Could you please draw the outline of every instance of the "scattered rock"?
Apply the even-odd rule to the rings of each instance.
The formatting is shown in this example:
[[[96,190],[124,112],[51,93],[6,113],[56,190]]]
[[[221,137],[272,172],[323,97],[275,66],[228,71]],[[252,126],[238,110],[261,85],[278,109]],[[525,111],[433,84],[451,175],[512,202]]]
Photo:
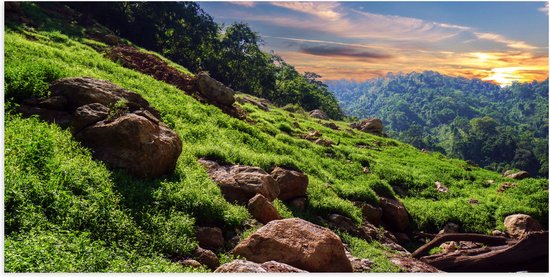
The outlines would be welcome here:
[[[210,100],[223,105],[230,106],[235,102],[234,96],[235,92],[231,88],[227,87],[220,82],[214,79],[207,74],[201,71],[196,77],[198,89],[201,94],[206,98],[210,99]]]
[[[319,131],[315,130],[316,131],[312,131],[307,134],[302,137],[307,140],[314,141],[321,137],[322,135]]]
[[[447,193],[449,190],[444,184],[438,181],[435,182],[436,188],[436,190],[443,193]]]
[[[307,206],[307,199],[304,197],[297,197],[299,198],[295,198],[289,201],[288,204],[296,210],[300,212],[306,211],[305,210]]]
[[[450,222],[444,226],[442,230],[440,230],[438,234],[451,233],[458,233],[460,228],[457,224]]]
[[[280,167],[276,167],[271,171],[271,175],[279,188],[280,192],[278,198],[284,201],[294,198],[306,196],[306,192],[308,184],[308,176],[301,172],[293,170],[284,169]]]
[[[494,236],[506,236],[506,233],[499,230],[494,230],[490,233]]]
[[[221,228],[215,227],[198,227],[196,231],[196,237],[200,247],[212,250],[220,249],[224,244],[224,240]]]
[[[180,262],[182,265],[190,267],[197,268],[201,267],[202,265],[201,263],[195,260],[191,259],[187,259]]]
[[[63,128],[69,127],[72,121],[73,116],[69,113],[64,111],[53,110],[30,106],[22,104],[15,109],[19,113],[24,117],[29,117],[33,115],[38,115],[39,118],[44,121],[56,124]]]
[[[356,228],[355,223],[354,225],[353,220],[347,217],[337,214],[330,214],[327,219],[330,226],[337,229],[348,232],[348,233],[352,233]]]
[[[380,119],[376,118],[369,118],[363,120],[359,122],[352,123],[351,122],[350,127],[360,130],[364,132],[380,135],[383,135],[383,127],[382,122]]]
[[[382,212],[383,214],[382,208],[373,206],[367,203],[365,203],[362,207],[361,209],[363,218],[370,223],[376,226],[379,226],[381,222],[382,216]]]
[[[353,272],[370,272],[373,264],[375,263],[368,259],[362,259],[354,257],[350,252],[346,250],[345,252],[348,259],[349,259],[352,266]]]
[[[318,109],[316,109],[311,111],[310,110],[309,116],[314,118],[323,119],[328,119],[327,115],[322,111]]]
[[[257,195],[249,200],[248,205],[248,210],[252,216],[254,218],[263,224],[266,224],[271,221],[281,219],[281,218],[272,203],[269,202],[264,196],[260,194],[255,194]]]
[[[261,100],[257,100],[248,96],[238,97],[238,102],[242,104],[247,103],[251,104],[265,111],[270,111],[269,106],[268,108],[267,100],[263,99]]]
[[[319,145],[326,146],[330,146],[334,145],[334,142],[330,141],[332,140],[322,139],[320,138],[316,140],[315,141],[314,143]]]
[[[390,257],[390,261],[399,267],[406,272],[413,273],[420,273],[424,272],[429,273],[436,273],[441,272],[436,268],[426,263],[420,261],[408,256],[404,255],[397,255]]]
[[[231,262],[224,264],[218,268],[213,272],[218,273],[307,273],[307,271],[301,270],[297,268],[281,263],[274,261],[270,261],[260,264],[249,261],[241,260],[235,260]]]
[[[480,204],[478,203],[480,202],[476,199],[470,198],[468,201],[469,204],[474,205]]]
[[[328,123],[323,123],[323,125],[334,130],[340,130],[340,128],[333,122],[326,122]]]
[[[38,103],[38,107],[46,109],[57,110],[65,110],[68,103],[68,99],[62,96],[53,96],[42,100]]]
[[[364,167],[363,169],[363,173],[368,174],[370,173],[370,171],[369,167]]]
[[[458,250],[459,246],[456,241],[449,241],[451,242],[446,242],[441,244],[442,253],[448,253],[453,252],[457,250]]]
[[[409,224],[408,214],[404,206],[399,200],[395,199],[391,199],[383,197],[380,197],[380,205],[383,212],[382,216],[382,220],[390,227],[398,231],[405,231]]]
[[[352,268],[350,263],[345,254],[344,247],[339,237],[330,230],[298,218],[272,221],[258,230],[248,238],[237,245],[233,251],[233,254],[242,256],[251,261],[258,262],[264,262],[273,260],[291,265],[304,270],[316,272],[351,272]]]
[[[506,228],[507,232],[511,237],[515,238],[520,239],[527,236],[527,234],[533,232],[542,231],[543,229],[540,223],[528,215],[522,214],[514,214],[506,217],[504,221],[504,225]]]
[[[237,202],[242,204],[246,204],[253,197],[258,193],[266,197],[269,201],[273,201],[278,196],[280,191],[273,177],[259,167],[255,167],[238,165],[220,165],[216,162],[204,159],[200,159],[199,162],[206,167],[209,175],[219,186],[224,197],[230,202]]]
[[[74,117],[72,122],[71,127],[73,134],[77,133],[83,129],[92,125],[107,118],[109,114],[109,108],[99,103],[92,103],[90,104],[84,105],[77,108],[74,113]]]
[[[74,137],[85,146],[94,149],[93,153],[96,158],[105,162],[113,167],[125,169],[133,175],[144,178],[155,178],[174,170],[178,158],[182,150],[182,144],[179,136],[164,123],[158,123],[156,124],[145,117],[134,114],[126,114],[112,121],[103,120],[78,132]]]
[[[519,180],[524,179],[530,177],[530,175],[528,172],[524,171],[515,172],[511,170],[508,170],[504,172],[503,176],[509,178]]]
[[[220,266],[220,263],[218,258],[215,253],[209,250],[201,248],[202,247],[197,247],[194,252],[194,256],[196,260],[202,264],[206,265],[209,268],[213,270]]]
[[[497,190],[497,192],[503,192],[509,189],[510,188],[515,187],[518,185],[514,183],[505,182],[505,183],[500,184]]]
[[[392,232],[393,236],[396,238],[397,242],[398,243],[402,245],[407,243],[411,242],[410,238],[409,237],[406,233],[400,232]]]

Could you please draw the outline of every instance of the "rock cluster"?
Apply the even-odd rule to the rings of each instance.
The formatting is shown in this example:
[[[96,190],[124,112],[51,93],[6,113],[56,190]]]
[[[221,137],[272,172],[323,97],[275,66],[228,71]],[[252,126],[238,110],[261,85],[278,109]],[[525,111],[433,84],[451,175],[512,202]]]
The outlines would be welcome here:
[[[382,122],[380,119],[376,118],[368,118],[358,122],[352,123],[351,122],[350,127],[369,133],[383,136],[384,135]]]

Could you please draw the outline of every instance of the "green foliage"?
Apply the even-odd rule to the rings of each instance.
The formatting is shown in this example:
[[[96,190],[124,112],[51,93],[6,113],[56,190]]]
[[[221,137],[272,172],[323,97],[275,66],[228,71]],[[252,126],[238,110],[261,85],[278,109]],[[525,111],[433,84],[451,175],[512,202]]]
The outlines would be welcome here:
[[[341,237],[344,243],[348,244],[351,254],[357,258],[368,259],[374,262],[371,272],[377,273],[404,272],[399,267],[388,260],[388,256],[392,255],[392,251],[387,248],[376,241],[371,242],[367,242],[358,238],[351,236],[347,234],[341,234]]]
[[[21,102],[21,100],[33,97],[38,98],[48,96],[48,84],[52,81],[62,77],[61,72],[56,68],[50,66],[47,62],[41,60],[39,61],[31,61],[15,66],[6,67],[4,74],[5,82],[5,97],[7,101]],[[10,53],[6,53],[8,56]]]

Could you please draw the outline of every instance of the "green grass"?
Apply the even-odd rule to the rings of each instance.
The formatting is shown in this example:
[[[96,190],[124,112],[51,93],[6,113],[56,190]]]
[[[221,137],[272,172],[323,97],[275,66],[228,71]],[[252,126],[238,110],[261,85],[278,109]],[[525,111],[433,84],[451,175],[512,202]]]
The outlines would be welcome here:
[[[119,171],[111,171],[102,163],[91,158],[90,151],[80,146],[68,131],[33,118],[25,119],[10,114],[6,114],[5,145],[5,269],[10,272],[95,271],[189,271],[170,259],[188,255],[196,244],[192,228],[198,225],[216,225],[225,229],[239,229],[250,216],[245,207],[228,203],[197,161],[201,157],[213,157],[229,163],[257,166],[269,171],[273,166],[286,166],[305,172],[311,181],[307,190],[309,206],[304,213],[295,213],[279,200],[274,205],[283,217],[301,216],[310,219],[332,213],[342,214],[361,224],[361,211],[351,201],[363,201],[376,205],[379,196],[400,198],[410,213],[414,228],[433,232],[449,221],[459,224],[463,230],[487,233],[496,228],[501,228],[505,215],[519,212],[530,214],[548,226],[548,182],[544,179],[528,179],[516,182],[519,186],[497,194],[498,185],[506,180],[496,173],[477,168],[467,171],[465,161],[448,159],[437,153],[423,153],[410,146],[388,138],[383,138],[356,131],[347,133],[348,123],[336,122],[341,131],[326,128],[321,120],[309,118],[305,113],[291,113],[292,107],[280,108],[272,107],[269,113],[249,104],[242,104],[255,125],[228,116],[212,105],[201,104],[175,87],[126,68],[105,58],[92,47],[93,43],[88,40],[50,31],[20,33],[9,29],[5,33],[5,95],[10,109],[15,105],[13,101],[32,96],[46,96],[48,82],[60,77],[86,76],[107,80],[141,95],[159,110],[164,121],[179,134],[183,142],[183,150],[173,175],[153,180],[139,180]],[[371,258],[377,263],[375,271],[396,271],[385,257],[382,245],[349,238],[357,256]],[[324,138],[339,143],[332,147],[320,146],[299,137],[312,130],[319,130]],[[443,182],[451,190],[446,195],[435,190],[434,181]],[[405,196],[397,196],[393,187],[402,187],[408,190]],[[367,163],[372,173],[366,175],[362,170]],[[476,198],[480,204],[472,206],[467,201]],[[496,180],[494,185],[486,186],[488,179]]]

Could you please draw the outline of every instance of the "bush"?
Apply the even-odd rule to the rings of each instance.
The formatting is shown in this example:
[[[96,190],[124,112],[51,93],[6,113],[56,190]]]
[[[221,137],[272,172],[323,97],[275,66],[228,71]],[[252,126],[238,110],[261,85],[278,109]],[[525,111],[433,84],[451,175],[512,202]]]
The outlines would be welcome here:
[[[5,95],[7,101],[11,101],[20,102],[25,99],[34,97],[39,98],[48,96],[49,87],[49,83],[61,77],[62,75],[61,71],[54,67],[40,60],[41,61],[23,62],[16,65],[12,64],[7,64],[5,70]]]

